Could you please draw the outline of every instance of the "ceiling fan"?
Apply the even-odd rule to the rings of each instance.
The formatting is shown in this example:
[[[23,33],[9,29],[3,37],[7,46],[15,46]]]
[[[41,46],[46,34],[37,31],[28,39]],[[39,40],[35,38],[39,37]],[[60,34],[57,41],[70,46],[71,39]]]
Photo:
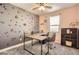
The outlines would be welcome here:
[[[37,10],[37,9],[42,11],[46,9],[51,9],[53,7],[51,6],[46,3],[37,3],[32,6],[32,10]]]

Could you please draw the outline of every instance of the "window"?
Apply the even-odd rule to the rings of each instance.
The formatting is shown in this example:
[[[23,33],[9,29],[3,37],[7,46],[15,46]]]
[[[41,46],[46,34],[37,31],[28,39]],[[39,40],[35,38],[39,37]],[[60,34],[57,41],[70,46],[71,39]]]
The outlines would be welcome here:
[[[59,32],[60,19],[59,15],[55,16],[50,17],[50,32],[55,32],[55,33]]]

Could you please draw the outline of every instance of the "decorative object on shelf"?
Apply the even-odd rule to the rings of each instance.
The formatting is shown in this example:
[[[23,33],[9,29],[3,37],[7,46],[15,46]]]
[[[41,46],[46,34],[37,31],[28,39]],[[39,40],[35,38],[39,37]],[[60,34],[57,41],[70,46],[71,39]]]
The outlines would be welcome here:
[[[72,28],[75,28],[75,23],[73,22],[68,25],[72,26]]]
[[[67,34],[70,34],[70,29],[68,29],[66,30]]]
[[[70,29],[67,29],[66,32],[68,34],[72,34],[72,30],[71,32]]]
[[[72,42],[68,41],[66,41],[66,45],[68,46],[72,46]]]
[[[79,26],[79,21],[75,21],[77,22],[72,22],[68,25],[71,26],[73,27],[71,28],[76,28],[74,27]]]

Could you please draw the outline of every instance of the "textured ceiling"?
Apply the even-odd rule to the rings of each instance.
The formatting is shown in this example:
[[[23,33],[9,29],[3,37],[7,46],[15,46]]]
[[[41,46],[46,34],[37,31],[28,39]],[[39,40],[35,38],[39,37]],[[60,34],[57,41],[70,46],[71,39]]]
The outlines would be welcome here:
[[[76,4],[74,3],[47,3],[50,4],[52,7],[52,9],[46,9],[43,11],[36,10],[32,10],[33,4],[35,3],[12,3],[12,5],[19,7],[28,11],[37,15],[40,15],[53,12],[60,9],[73,6]]]

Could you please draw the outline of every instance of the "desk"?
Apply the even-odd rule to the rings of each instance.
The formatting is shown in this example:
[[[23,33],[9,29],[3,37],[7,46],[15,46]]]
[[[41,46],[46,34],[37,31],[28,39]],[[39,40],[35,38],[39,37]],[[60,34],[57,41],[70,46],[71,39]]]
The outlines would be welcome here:
[[[33,40],[37,40],[41,42],[41,56],[43,51],[42,48],[43,48],[42,45],[42,41],[46,39],[48,39],[48,37],[46,36],[41,36],[46,33],[38,33],[36,34],[24,36],[24,50],[25,50],[34,55],[35,54],[29,51],[25,48],[25,38],[31,38],[32,40],[32,47],[33,45]],[[48,52],[47,50],[46,54],[49,54],[49,43],[48,45]]]

